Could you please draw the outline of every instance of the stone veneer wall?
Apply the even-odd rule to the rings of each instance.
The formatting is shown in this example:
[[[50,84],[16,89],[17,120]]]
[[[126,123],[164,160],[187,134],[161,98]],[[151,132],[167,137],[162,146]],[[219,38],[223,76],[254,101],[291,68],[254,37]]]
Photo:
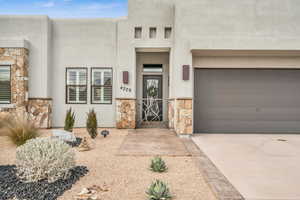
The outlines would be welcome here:
[[[170,129],[174,129],[174,118],[175,112],[174,108],[175,100],[173,99],[169,99],[168,104],[168,126]]]
[[[11,66],[11,104],[2,106],[0,108],[0,113],[3,112],[15,113],[22,116],[27,115],[38,127],[43,128],[51,128],[51,108],[52,104],[50,99],[28,99],[28,61],[29,51],[25,48],[0,48],[0,65],[7,65]]]
[[[120,129],[132,129],[136,128],[136,100],[134,99],[125,99],[119,98],[117,99],[116,100],[116,127]]]
[[[175,100],[174,100],[173,104],[170,105],[173,105],[174,114],[169,113],[169,115],[172,115],[171,120],[173,117],[173,125],[176,133],[181,135],[184,134],[192,134],[193,132],[192,118],[193,119],[192,113],[193,115],[192,104],[193,102],[191,98],[179,98]]]
[[[29,98],[29,101],[27,107],[27,111],[30,119],[34,122],[37,127],[44,128],[50,128],[52,125],[52,99],[48,98]]]
[[[23,48],[0,48],[0,65],[11,65],[11,104],[7,107],[2,107],[1,110],[3,112],[16,112],[19,114],[24,114],[26,111],[26,106],[28,102],[28,55],[29,53],[27,49]]]

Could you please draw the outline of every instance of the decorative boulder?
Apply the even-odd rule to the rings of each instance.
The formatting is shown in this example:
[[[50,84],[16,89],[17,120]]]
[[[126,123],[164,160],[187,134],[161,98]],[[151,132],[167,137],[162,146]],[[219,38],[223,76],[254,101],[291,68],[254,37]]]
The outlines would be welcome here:
[[[75,142],[76,140],[76,139],[75,135],[71,132],[70,132],[63,130],[52,130],[52,133],[53,137],[60,139],[67,142]]]

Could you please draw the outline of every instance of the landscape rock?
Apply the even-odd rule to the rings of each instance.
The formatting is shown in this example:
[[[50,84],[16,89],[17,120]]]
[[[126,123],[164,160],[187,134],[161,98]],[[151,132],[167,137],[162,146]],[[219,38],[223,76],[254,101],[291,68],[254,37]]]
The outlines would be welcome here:
[[[81,143],[78,148],[79,149],[77,150],[82,152],[83,151],[87,151],[91,150],[91,148],[88,143],[87,140],[87,139],[85,136],[82,141],[81,142]]]
[[[108,186],[104,183],[102,186],[94,185],[90,187],[87,188],[83,188],[82,191],[75,196],[75,200],[101,200],[100,195],[101,197],[101,193],[109,191]]]
[[[0,200],[56,200],[60,196],[67,190],[71,189],[72,185],[75,183],[88,172],[87,168],[83,166],[79,166],[71,169],[71,176],[67,179],[61,179],[54,182],[50,183],[46,180],[39,181],[37,182],[25,183],[20,180],[16,174],[16,165],[6,165],[4,166],[0,166]]]
[[[76,142],[76,138],[74,134],[71,132],[70,132],[63,130],[54,129],[53,131],[52,129],[52,133],[53,137],[60,139],[64,141],[71,142]]]

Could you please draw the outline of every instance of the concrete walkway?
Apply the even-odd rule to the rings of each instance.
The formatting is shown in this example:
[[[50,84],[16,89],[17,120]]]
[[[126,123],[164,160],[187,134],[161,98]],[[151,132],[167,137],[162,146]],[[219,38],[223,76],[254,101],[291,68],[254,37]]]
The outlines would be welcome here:
[[[243,196],[246,200],[300,200],[300,149],[300,135],[293,135],[275,134],[277,135],[265,134],[203,134],[191,138],[198,146],[209,158],[224,175]]]
[[[180,139],[174,132],[168,129],[150,128],[148,129],[142,129],[130,130],[119,150],[118,155],[125,155],[150,156],[157,155],[164,156],[190,156],[190,153],[189,153]]]

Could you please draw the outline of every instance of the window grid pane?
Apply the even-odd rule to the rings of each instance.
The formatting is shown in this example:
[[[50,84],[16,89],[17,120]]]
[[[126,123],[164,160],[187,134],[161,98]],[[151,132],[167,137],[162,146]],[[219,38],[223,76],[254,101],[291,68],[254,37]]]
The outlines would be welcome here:
[[[0,103],[5,103],[9,104],[11,101],[11,79],[10,74],[11,76],[10,67],[11,66],[0,66]]]
[[[105,69],[96,68],[92,69],[92,79],[91,94],[92,92],[91,103],[94,104],[111,104],[112,102],[112,70],[110,69]]]
[[[67,69],[67,103],[79,103],[83,104],[87,103],[87,70],[85,69]]]

